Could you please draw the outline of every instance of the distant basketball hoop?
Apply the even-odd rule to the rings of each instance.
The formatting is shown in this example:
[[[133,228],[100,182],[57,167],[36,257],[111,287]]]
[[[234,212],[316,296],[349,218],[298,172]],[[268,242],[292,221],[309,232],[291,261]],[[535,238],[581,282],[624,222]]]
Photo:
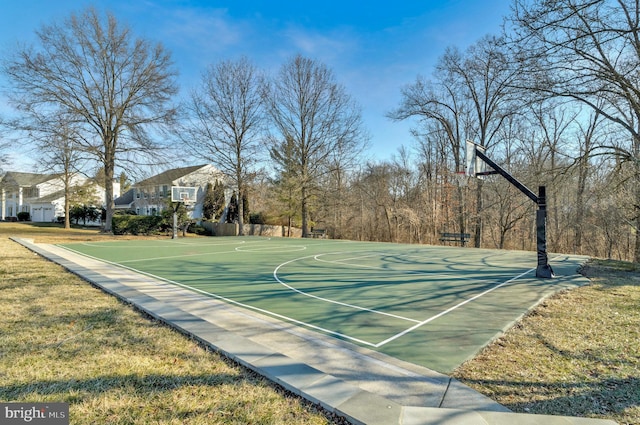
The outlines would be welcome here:
[[[174,202],[182,203],[186,205],[190,205],[196,202],[197,196],[197,187],[176,186],[172,186],[171,191],[171,201]]]
[[[477,144],[472,141],[467,140],[465,147],[465,168],[464,172],[467,176],[476,178],[483,179],[486,174],[486,165],[484,161],[480,160],[477,155],[478,149],[481,153],[485,153],[485,148]]]
[[[181,204],[188,208],[193,207],[197,200],[197,187],[175,186],[171,186],[171,202],[175,204],[173,208],[173,234],[172,239],[178,238],[178,209]]]
[[[459,171],[454,173],[453,174],[453,179],[455,182],[457,187],[464,187],[468,185],[468,181],[469,179],[467,173],[464,171]]]

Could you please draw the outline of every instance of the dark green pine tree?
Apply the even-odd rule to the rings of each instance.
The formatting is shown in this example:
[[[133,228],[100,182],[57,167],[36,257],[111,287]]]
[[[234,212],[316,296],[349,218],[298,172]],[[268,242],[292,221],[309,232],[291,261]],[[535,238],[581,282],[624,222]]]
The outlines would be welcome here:
[[[211,183],[207,183],[203,203],[203,218],[207,220],[213,220],[215,217],[216,209],[214,193],[214,190]]]
[[[250,213],[249,202],[248,197],[246,191],[243,194],[242,198],[243,208],[243,223],[249,223],[250,221]]]
[[[223,184],[220,181],[216,180],[215,185],[213,191],[214,207],[215,211],[215,217],[217,218],[221,217],[222,214],[226,205],[225,199],[224,188]]]
[[[227,223],[232,223],[237,222],[238,218],[238,201],[237,196],[235,191],[234,191],[231,198],[228,208],[227,221]]]

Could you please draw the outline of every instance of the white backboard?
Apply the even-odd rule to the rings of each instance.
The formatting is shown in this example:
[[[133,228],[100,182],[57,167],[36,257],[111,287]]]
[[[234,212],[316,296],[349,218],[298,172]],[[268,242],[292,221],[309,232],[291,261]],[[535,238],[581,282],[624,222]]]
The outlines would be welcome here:
[[[171,202],[181,202],[187,204],[192,204],[196,202],[197,198],[197,187],[175,186],[171,186]]]

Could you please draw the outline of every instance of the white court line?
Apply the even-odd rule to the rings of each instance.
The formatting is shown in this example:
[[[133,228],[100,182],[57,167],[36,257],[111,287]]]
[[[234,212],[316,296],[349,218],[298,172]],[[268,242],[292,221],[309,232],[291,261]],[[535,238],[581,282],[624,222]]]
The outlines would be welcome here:
[[[123,249],[132,249],[149,248],[149,245],[138,245],[128,244],[120,246],[114,244],[119,244],[123,241],[108,241],[105,243],[97,241],[99,242],[82,242],[81,245],[93,247],[110,249],[114,248]],[[171,242],[166,245],[153,245],[152,248],[172,248],[177,246],[175,245],[194,247],[206,246],[205,247],[217,246],[238,245],[248,243],[243,240],[242,241],[229,243],[199,243]],[[251,241],[250,243],[258,243],[258,241]]]
[[[329,254],[316,254],[291,260],[281,264],[274,270],[273,275],[277,282],[293,291],[306,296],[326,302],[399,319],[414,322],[413,326],[376,344],[318,326],[301,321],[296,319],[243,303],[212,293],[185,285],[181,283],[164,278],[117,263],[108,261],[82,253],[66,247],[60,247],[87,257],[117,266],[193,291],[209,296],[246,308],[314,329],[375,348],[379,348],[467,304],[491,292],[517,280],[537,269],[532,268],[485,291],[455,305],[425,320],[421,321],[341,302],[309,294],[295,288],[285,283],[278,278],[277,273],[281,267],[295,261],[311,258],[328,263],[340,263],[337,261],[318,260],[316,257]],[[364,258],[368,256],[361,256],[353,258]],[[554,261],[561,256],[549,260]],[[235,250],[224,253],[235,252]],[[162,257],[161,259],[170,257]],[[472,280],[470,278],[462,278]]]
[[[138,270],[134,268],[88,255],[60,245],[61,248],[85,257],[109,264],[138,273],[176,286],[208,296],[245,308],[259,312],[269,316],[278,318],[290,322],[317,330],[328,334],[337,336],[344,339],[353,341],[374,348],[376,344],[318,326],[301,321],[270,311],[236,301],[232,299],[183,284],[182,283],[154,275],[150,273]]]
[[[297,261],[314,257],[318,255],[309,255],[311,256],[302,257],[285,262],[277,266],[274,270],[273,275],[276,281],[290,290],[305,296],[325,302],[334,304],[358,310],[386,316],[410,322],[419,323],[418,320],[380,311],[363,307],[334,300],[310,294],[293,287],[287,284],[278,277],[278,272],[280,268],[290,263]]]
[[[341,260],[326,260],[318,258],[325,255],[340,254],[339,252],[337,253],[330,253],[316,254],[314,259],[320,262],[331,264],[338,264],[355,268],[364,268],[384,271],[386,276],[397,276],[410,275],[425,276],[430,278],[437,277],[442,277],[451,279],[455,278],[462,281],[468,280],[480,283],[485,282],[491,282],[496,280],[477,280],[476,278],[472,278],[461,276],[459,272],[452,271],[450,272],[436,272],[412,270],[397,270],[392,274],[387,268],[380,266],[373,266],[361,264],[354,264],[346,262],[374,256],[377,255],[387,255],[384,253],[376,252],[370,255],[354,257]],[[472,262],[468,264],[474,264]]]
[[[232,253],[236,253],[235,249],[234,251],[214,252],[216,253],[208,252],[203,253],[183,254],[170,256],[156,257],[145,258],[141,259],[123,260],[119,263],[114,263],[117,264],[132,263],[139,262],[161,260],[168,259],[183,258],[199,256],[214,255],[219,255]]]
[[[475,296],[457,304],[444,311],[425,320],[375,345],[376,349],[386,344],[409,333],[418,328],[451,312],[466,304],[475,300],[499,288],[519,279],[523,276],[537,269],[533,268],[518,275]],[[555,257],[552,261],[559,257]]]
[[[237,247],[232,251],[208,252],[185,254],[173,255],[169,256],[155,257],[127,260],[122,260],[119,264],[130,263],[159,260],[168,259],[183,258],[200,256],[229,254],[232,253],[241,252]],[[230,244],[183,244],[183,246],[195,247],[204,246],[208,247],[213,246],[219,246],[240,245],[244,246],[248,244],[255,243],[259,243],[259,241],[248,242],[243,241]],[[163,246],[164,248],[173,246]],[[114,248],[113,246],[110,248]]]

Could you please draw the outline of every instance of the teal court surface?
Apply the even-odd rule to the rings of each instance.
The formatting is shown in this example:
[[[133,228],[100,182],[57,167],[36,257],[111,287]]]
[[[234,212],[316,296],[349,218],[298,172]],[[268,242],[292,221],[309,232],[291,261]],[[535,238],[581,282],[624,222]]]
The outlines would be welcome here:
[[[553,279],[535,278],[536,253],[437,246],[391,244],[332,240],[251,237],[184,238],[173,240],[132,240],[113,242],[91,242],[60,245],[66,250],[155,278],[184,289],[293,325],[443,373],[450,372],[500,334],[543,298],[559,290],[586,283],[577,270],[586,257],[550,254],[550,262],[557,276]]]

